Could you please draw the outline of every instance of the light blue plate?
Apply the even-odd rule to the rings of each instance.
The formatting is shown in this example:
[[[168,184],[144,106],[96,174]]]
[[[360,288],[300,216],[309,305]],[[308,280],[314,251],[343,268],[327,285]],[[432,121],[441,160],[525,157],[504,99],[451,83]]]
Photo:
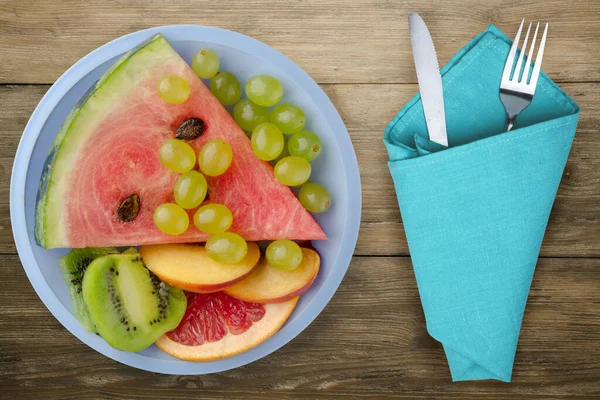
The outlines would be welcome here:
[[[191,25],[180,25],[154,28],[130,34],[115,40],[94,51],[79,61],[57,80],[39,103],[25,129],[16,154],[11,183],[10,203],[12,227],[17,248],[24,268],[34,288],[46,306],[59,321],[79,339],[97,351],[124,364],[149,371],[172,374],[202,374],[218,372],[238,367],[262,358],[289,342],[310,324],[324,308],[340,284],[352,257],[358,234],[361,210],[361,191],[357,161],[348,133],[336,109],[321,88],[303,70],[282,54],[267,45],[244,35],[216,28]],[[283,102],[292,102],[301,107],[307,115],[307,128],[319,134],[323,143],[323,153],[313,164],[313,175],[311,180],[325,185],[332,195],[333,203],[331,209],[316,217],[330,240],[314,243],[322,258],[320,274],[310,290],[302,296],[294,312],[279,332],[258,347],[228,359],[210,362],[189,362],[176,359],[163,352],[154,345],[138,353],[128,353],[114,349],[98,336],[84,331],[73,315],[67,288],[59,272],[56,260],[68,250],[46,250],[36,245],[34,237],[34,213],[37,190],[45,157],[56,134],[70,110],[87,90],[120,55],[158,32],[162,33],[189,64],[194,53],[203,48],[212,48],[220,57],[221,69],[232,72],[243,82],[253,75],[261,73],[271,74],[282,82],[284,89]]]

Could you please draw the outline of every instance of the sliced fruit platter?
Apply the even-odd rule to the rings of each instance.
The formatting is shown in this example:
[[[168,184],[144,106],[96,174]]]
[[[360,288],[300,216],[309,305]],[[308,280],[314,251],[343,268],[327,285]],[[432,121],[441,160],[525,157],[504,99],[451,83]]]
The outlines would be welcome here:
[[[357,161],[344,123],[324,91],[296,64],[264,43],[231,31],[195,25],[175,25],[148,29],[117,38],[82,58],[58,79],[38,104],[23,133],[13,167],[10,196],[12,229],[22,265],[35,291],[54,317],[82,342],[114,360],[140,369],[171,374],[198,374],[218,372],[250,363],[271,353],[293,339],[315,319],[334,294],[350,263],[360,224],[361,195]]]
[[[135,353],[154,344],[176,358],[193,361],[207,361],[229,357],[260,344],[280,329],[296,306],[299,296],[308,290],[319,274],[320,257],[309,241],[327,240],[327,236],[311,214],[328,211],[333,199],[323,185],[311,181],[312,163],[324,149],[318,134],[304,129],[307,117],[298,105],[280,102],[285,89],[276,77],[257,73],[242,85],[235,75],[221,69],[218,54],[207,48],[196,52],[190,66],[159,33],[120,57],[71,111],[53,142],[39,186],[35,217],[35,235],[38,245],[45,248],[73,248],[57,262],[70,294],[74,315],[85,329],[102,337],[112,348]]]

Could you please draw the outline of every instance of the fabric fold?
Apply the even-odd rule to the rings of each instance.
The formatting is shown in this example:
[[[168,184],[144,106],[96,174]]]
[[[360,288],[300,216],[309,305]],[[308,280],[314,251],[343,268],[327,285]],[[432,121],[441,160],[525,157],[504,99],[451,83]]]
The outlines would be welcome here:
[[[498,94],[500,79],[511,42],[497,28],[491,26],[457,54],[442,71],[449,143],[451,147],[445,148],[429,141],[419,95],[415,96],[399,113],[386,130],[384,139],[390,158],[389,167],[395,186],[429,334],[443,344],[453,380],[493,379],[510,381],[523,313],[546,226],[567,159],[578,121],[579,107],[544,74],[540,78],[533,102],[518,118],[515,130],[503,134],[505,113]]]

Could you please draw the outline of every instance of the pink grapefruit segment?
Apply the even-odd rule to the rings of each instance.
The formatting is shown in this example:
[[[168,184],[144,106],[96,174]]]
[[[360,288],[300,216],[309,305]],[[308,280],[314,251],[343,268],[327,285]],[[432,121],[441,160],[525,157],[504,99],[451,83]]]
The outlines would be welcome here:
[[[208,235],[197,230],[193,224],[180,237],[163,234],[153,223],[153,212],[160,203],[173,202],[173,186],[179,175],[162,166],[158,156],[158,149],[164,140],[174,138],[177,128],[189,118],[199,118],[204,122],[205,130],[199,138],[187,142],[198,152],[208,140],[222,139],[232,147],[233,161],[227,172],[218,177],[208,177],[210,202],[225,204],[233,213],[234,221],[230,230],[250,241],[281,239],[310,240],[324,240],[326,236],[316,221],[302,206],[290,190],[275,179],[272,167],[256,157],[251,148],[250,141],[221,104],[187,64],[159,34],[120,59],[97,83],[91,92],[74,108],[58,134],[50,151],[40,185],[36,210],[36,240],[45,248],[68,247],[98,247],[207,241]],[[158,96],[157,83],[168,74],[180,76],[188,82],[191,91],[188,100],[181,104],[168,104]],[[118,217],[117,210],[120,204],[133,194],[139,195],[139,211],[132,221],[124,222]]]
[[[277,332],[289,317],[296,305],[298,296],[283,303],[273,304],[261,304],[244,302],[233,298],[222,292],[208,294],[187,293],[188,305],[185,315],[176,329],[164,335],[156,342],[157,346],[167,353],[178,358],[191,361],[208,361],[230,357],[254,347],[263,342]]]

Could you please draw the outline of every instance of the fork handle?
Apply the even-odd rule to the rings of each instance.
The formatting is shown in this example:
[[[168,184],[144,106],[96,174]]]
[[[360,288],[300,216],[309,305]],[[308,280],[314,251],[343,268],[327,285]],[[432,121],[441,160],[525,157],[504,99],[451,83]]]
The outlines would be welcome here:
[[[505,127],[505,132],[511,131],[515,123],[516,117],[517,116],[507,116]]]

